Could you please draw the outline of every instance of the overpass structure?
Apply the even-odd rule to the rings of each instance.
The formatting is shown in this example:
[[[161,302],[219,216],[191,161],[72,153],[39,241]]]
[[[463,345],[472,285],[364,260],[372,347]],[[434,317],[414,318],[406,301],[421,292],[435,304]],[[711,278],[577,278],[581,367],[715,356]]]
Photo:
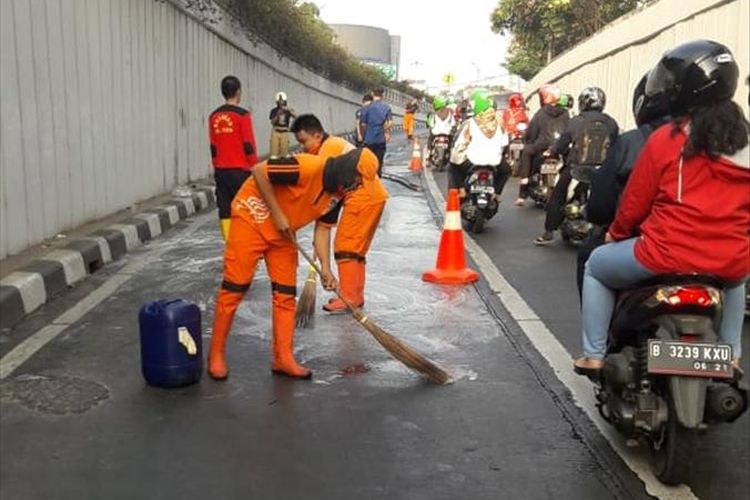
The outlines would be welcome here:
[[[1,99],[0,259],[20,251],[62,231],[108,215],[146,199],[168,192],[175,186],[208,176],[211,171],[206,128],[207,115],[222,102],[218,83],[225,74],[235,74],[244,83],[243,104],[253,111],[260,154],[267,154],[270,125],[267,117],[277,91],[288,93],[290,105],[300,112],[315,112],[330,131],[340,133],[354,129],[354,113],[361,101],[361,92],[338,85],[277,53],[272,47],[250,39],[235,20],[212,0],[38,0],[5,0],[0,3],[0,42],[2,46]],[[389,90],[386,96],[398,116],[407,97]]]
[[[742,83],[750,72],[750,31],[747,26],[750,15],[750,0],[657,0],[613,22],[591,37],[556,58],[533,78],[525,88],[529,95],[546,82],[556,82],[565,91],[576,96],[585,87],[595,85],[604,89],[608,97],[607,111],[626,129],[634,125],[631,108],[633,90],[636,84],[666,50],[684,41],[701,38],[713,39],[730,47],[740,67],[741,81],[735,99],[748,114],[748,88]]]

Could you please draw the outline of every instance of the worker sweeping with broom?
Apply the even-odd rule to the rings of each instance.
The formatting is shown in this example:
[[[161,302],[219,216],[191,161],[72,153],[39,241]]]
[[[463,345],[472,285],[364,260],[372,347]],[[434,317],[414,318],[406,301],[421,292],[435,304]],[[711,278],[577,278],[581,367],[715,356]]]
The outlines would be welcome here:
[[[216,379],[226,379],[228,374],[225,352],[225,345],[237,307],[250,287],[259,259],[263,256],[272,285],[273,303],[272,323],[273,333],[273,359],[271,367],[273,373],[298,378],[310,378],[311,371],[297,363],[293,354],[293,341],[295,320],[297,252],[295,231],[314,221],[318,224],[333,224],[337,220],[339,203],[345,196],[376,176],[378,161],[371,152],[360,149],[327,161],[321,157],[305,154],[268,161],[255,166],[254,176],[245,182],[232,203],[232,227],[224,254],[224,277],[218,294],[208,364],[209,375]],[[335,289],[337,284],[330,267],[328,242],[314,241],[321,265],[321,279],[326,289]],[[326,248],[317,248],[325,242]]]
[[[389,194],[378,178],[364,179],[362,188],[348,194],[343,201],[343,212],[337,228],[334,244],[334,256],[337,264],[341,295],[357,307],[364,306],[364,291],[366,279],[366,256],[378,225]],[[305,152],[317,155],[325,159],[342,155],[354,147],[342,138],[326,134],[320,121],[312,114],[298,116],[292,127],[292,131]],[[316,224],[314,240],[321,242],[323,250],[330,248],[330,240],[331,224]],[[333,298],[322,309],[332,313],[346,312],[348,308],[340,298]]]

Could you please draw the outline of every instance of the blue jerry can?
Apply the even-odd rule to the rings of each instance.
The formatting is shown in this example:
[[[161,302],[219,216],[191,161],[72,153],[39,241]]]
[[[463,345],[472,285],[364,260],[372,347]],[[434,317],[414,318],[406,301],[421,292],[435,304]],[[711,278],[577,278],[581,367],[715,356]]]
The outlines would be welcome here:
[[[141,309],[139,315],[142,373],[148,384],[163,387],[178,387],[193,384],[199,381],[202,373],[202,354],[201,313],[198,306],[181,299],[174,300],[159,300],[147,303]]]

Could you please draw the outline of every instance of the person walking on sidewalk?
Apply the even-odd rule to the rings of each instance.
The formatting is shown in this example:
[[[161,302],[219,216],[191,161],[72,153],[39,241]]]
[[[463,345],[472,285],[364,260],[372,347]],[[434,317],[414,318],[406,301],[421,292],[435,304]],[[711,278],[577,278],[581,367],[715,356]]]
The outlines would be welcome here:
[[[415,114],[418,110],[419,106],[418,102],[416,98],[412,98],[405,106],[405,112],[403,120],[403,126],[408,140],[412,140],[414,131],[414,120]]]
[[[228,375],[225,348],[235,312],[245,294],[249,290],[259,259],[264,257],[272,288],[272,306],[273,358],[271,369],[274,374],[306,379],[311,377],[311,370],[297,363],[294,357],[293,344],[295,321],[297,266],[296,231],[314,221],[318,224],[334,224],[338,216],[339,203],[346,196],[376,178],[377,158],[367,150],[355,149],[341,156],[328,159],[304,153],[293,156],[269,160],[258,165],[252,177],[245,182],[232,203],[232,230],[225,249],[223,279],[218,293],[208,360],[208,372],[213,379],[224,380]],[[325,289],[334,290],[338,284],[331,271],[328,252],[319,248],[320,241],[313,241],[321,266],[321,279]]]
[[[239,106],[241,95],[241,83],[237,77],[229,75],[221,80],[221,91],[226,102],[210,114],[208,122],[210,147],[216,187],[216,198],[222,236],[226,242],[230,228],[230,208],[232,200],[242,185],[251,174],[253,168],[258,160],[251,112]]]
[[[373,102],[362,110],[360,121],[363,131],[363,140],[365,147],[371,150],[377,158],[379,163],[378,176],[382,176],[383,162],[386,149],[386,144],[390,139],[390,131],[392,124],[392,111],[389,105],[382,101],[384,91],[382,86],[373,90]]]
[[[270,145],[270,156],[274,158],[287,156],[289,152],[289,138],[288,134],[291,121],[296,117],[294,110],[288,107],[287,96],[283,91],[276,94],[276,105],[270,112],[269,117],[272,127]]]
[[[373,97],[371,93],[368,93],[363,96],[362,105],[355,113],[356,146],[360,148],[363,144],[363,132],[361,122],[361,116],[363,109],[372,103]]]
[[[388,195],[387,191],[378,177],[368,180],[363,180],[363,186],[343,199],[343,211],[336,232],[334,243],[334,257],[337,264],[341,293],[348,301],[361,308],[364,304],[364,291],[366,280],[366,256],[378,226]],[[298,116],[292,127],[292,131],[306,153],[315,154],[325,159],[340,156],[354,148],[344,139],[326,134],[320,121],[313,114]],[[320,242],[319,248],[323,251],[330,249],[330,241],[331,225],[327,224],[316,225],[314,239]],[[341,299],[333,298],[322,308],[329,312],[344,312],[348,308]]]

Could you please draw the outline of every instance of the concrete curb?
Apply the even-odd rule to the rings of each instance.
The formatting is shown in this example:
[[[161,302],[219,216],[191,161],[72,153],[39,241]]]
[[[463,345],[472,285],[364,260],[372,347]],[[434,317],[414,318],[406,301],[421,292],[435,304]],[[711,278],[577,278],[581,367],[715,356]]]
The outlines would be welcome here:
[[[125,220],[81,237],[73,238],[63,246],[31,262],[0,280],[0,327],[9,328],[19,323],[29,314],[61,293],[100,269],[108,263],[119,259],[128,252],[157,237],[169,230],[179,221],[215,206],[214,187],[207,185],[199,185],[193,188],[191,197],[175,197],[168,200],[162,205],[140,212]]]

